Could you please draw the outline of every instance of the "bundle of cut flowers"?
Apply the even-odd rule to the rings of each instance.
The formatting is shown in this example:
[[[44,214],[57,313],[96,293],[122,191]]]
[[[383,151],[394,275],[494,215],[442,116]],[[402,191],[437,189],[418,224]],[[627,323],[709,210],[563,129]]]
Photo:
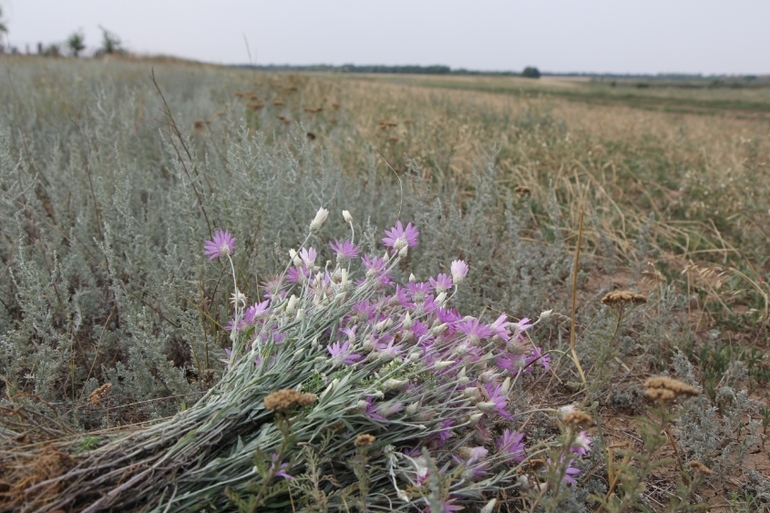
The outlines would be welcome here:
[[[516,428],[521,415],[508,402],[523,374],[547,370],[549,359],[524,333],[534,325],[527,317],[514,324],[504,314],[488,321],[459,314],[451,305],[454,294],[473,276],[465,262],[456,259],[449,267],[450,273],[397,284],[394,269],[417,243],[417,228],[399,222],[384,234],[382,253],[360,256],[351,215],[343,212],[351,237],[332,242],[326,252],[336,260],[319,263],[319,251],[308,245],[329,213],[322,208],[311,224],[306,242],[291,252],[285,273],[265,283],[261,299],[251,302],[238,288],[232,257],[238,251],[235,238],[221,230],[204,247],[205,256],[232,271],[235,289],[226,368],[221,381],[192,407],[152,427],[126,433],[86,453],[74,455],[62,474],[25,487],[23,510],[127,511],[138,507],[145,511],[301,510],[455,511],[467,507],[491,510],[499,494],[516,495],[516,489],[545,490],[556,475],[560,484],[574,482],[572,463],[589,449],[587,437],[576,430],[567,441],[529,441]],[[527,464],[529,460],[547,461],[550,471]]]

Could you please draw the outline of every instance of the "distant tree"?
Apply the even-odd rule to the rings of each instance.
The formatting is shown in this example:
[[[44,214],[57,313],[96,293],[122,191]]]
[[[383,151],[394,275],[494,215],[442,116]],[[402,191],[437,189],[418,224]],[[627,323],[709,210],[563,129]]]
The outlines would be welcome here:
[[[8,29],[6,25],[3,21],[2,18],[3,14],[2,11],[2,7],[0,7],[0,47],[2,47],[3,36],[7,37]]]
[[[119,36],[103,27],[99,26],[99,27],[102,32],[102,46],[97,52],[102,55],[107,55],[115,53],[123,53],[122,42]]]
[[[522,72],[521,76],[523,77],[536,79],[540,78],[541,74],[538,69],[539,68],[533,67],[526,67]]]
[[[70,35],[66,43],[71,52],[74,57],[78,57],[80,52],[85,49],[84,40],[84,35],[80,30]]]

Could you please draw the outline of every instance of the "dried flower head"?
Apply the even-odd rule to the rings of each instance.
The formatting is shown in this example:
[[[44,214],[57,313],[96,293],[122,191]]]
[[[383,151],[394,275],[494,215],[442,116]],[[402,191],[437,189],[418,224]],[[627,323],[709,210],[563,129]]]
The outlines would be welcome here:
[[[647,302],[647,297],[643,295],[624,290],[616,290],[608,293],[601,299],[601,303],[612,306],[626,304],[624,303],[642,304]]]
[[[310,393],[302,393],[292,389],[282,389],[268,395],[264,400],[264,405],[267,410],[277,410],[284,411],[290,409],[293,405],[306,406],[314,403],[318,397],[314,394]]]
[[[573,409],[568,411],[562,415],[562,421],[568,426],[574,428],[583,428],[591,426],[593,423],[593,417],[582,411],[577,409]]]
[[[307,132],[306,135],[309,140],[315,140],[316,138],[316,134],[312,132]]]
[[[514,192],[519,195],[523,196],[527,196],[531,195],[531,190],[529,187],[525,186],[518,186],[514,188]]]
[[[103,399],[108,395],[112,385],[111,383],[106,383],[95,390],[89,395],[88,402],[94,406],[100,406]]]
[[[712,475],[713,471],[703,463],[697,460],[693,460],[688,463],[689,467],[695,471],[702,473],[706,475]]]
[[[370,434],[359,434],[356,438],[354,443],[356,447],[371,447],[375,441],[376,437]]]
[[[686,384],[676,379],[664,376],[648,378],[644,383],[645,389],[645,396],[656,402],[665,403],[669,403],[680,397],[690,397],[699,395],[700,391],[696,388]]]

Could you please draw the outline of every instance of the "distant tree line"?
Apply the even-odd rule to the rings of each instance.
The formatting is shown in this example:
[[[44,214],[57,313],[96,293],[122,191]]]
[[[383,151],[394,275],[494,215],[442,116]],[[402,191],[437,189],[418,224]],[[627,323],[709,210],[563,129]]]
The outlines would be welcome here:
[[[85,42],[85,36],[82,30],[74,31],[63,43],[55,43],[45,44],[41,42],[37,43],[37,54],[50,57],[58,57],[66,55],[77,57],[86,49]],[[121,38],[116,34],[101,26],[98,27],[102,32],[102,37],[101,46],[94,51],[94,56],[100,56],[114,54],[121,54],[125,53]],[[19,54],[18,48],[10,45],[8,39],[8,28],[2,18],[2,7],[0,7],[0,54],[4,53]],[[27,53],[30,53],[29,45],[27,45]]]
[[[412,65],[398,65],[394,66],[382,65],[362,65],[346,64],[337,66],[324,64],[316,65],[259,65],[243,64],[234,67],[255,69],[263,71],[280,72],[327,72],[360,73],[407,74],[450,75],[486,75],[509,76],[521,76],[531,78],[540,78],[540,73],[537,68],[528,67],[521,73],[510,71],[476,71],[463,68],[453,69],[444,65],[432,65],[428,66]]]

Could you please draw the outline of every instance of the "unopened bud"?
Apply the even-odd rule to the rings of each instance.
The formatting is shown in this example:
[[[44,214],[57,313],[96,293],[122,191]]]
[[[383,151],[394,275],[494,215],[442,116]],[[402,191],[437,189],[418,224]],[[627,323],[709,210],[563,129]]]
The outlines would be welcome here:
[[[437,336],[444,332],[447,327],[447,323],[442,323],[432,328],[431,333],[435,336]]]
[[[547,310],[540,313],[539,319],[544,321],[545,320],[549,318],[552,314],[553,312],[552,308],[551,310]]]
[[[348,210],[343,210],[342,213],[343,219],[344,217],[345,222],[350,223],[352,223],[353,219],[352,215],[351,214]]]
[[[496,410],[497,406],[495,402],[490,401],[486,401],[484,402],[480,402],[476,404],[476,407],[480,410],[484,412],[492,412]]]
[[[476,414],[471,414],[469,417],[469,422],[471,426],[475,426],[483,417],[485,413],[474,413]]]
[[[507,395],[508,394],[510,389],[511,381],[510,377],[506,377],[502,385],[501,389],[502,393]]]
[[[408,329],[412,327],[413,323],[413,321],[411,317],[409,312],[408,311],[405,315],[404,319],[402,322],[402,326],[406,329]]]
[[[449,367],[455,363],[455,360],[441,360],[443,361],[436,362],[432,367],[436,370],[441,370],[445,369]]]
[[[412,283],[416,282],[416,278],[414,274],[412,273],[410,273],[408,280],[411,284]]]
[[[293,313],[295,309],[298,302],[298,297],[297,299],[296,295],[292,295],[289,299],[287,303],[286,310],[287,313]]]
[[[419,406],[419,402],[413,402],[407,406],[406,411],[407,414],[412,416],[417,414],[419,410],[420,404]]]
[[[401,389],[407,382],[407,380],[401,380],[393,378],[386,380],[383,384],[383,388],[388,391]]]
[[[310,225],[310,231],[317,231],[322,225],[328,217],[328,210],[323,208],[319,208],[319,209]]]

